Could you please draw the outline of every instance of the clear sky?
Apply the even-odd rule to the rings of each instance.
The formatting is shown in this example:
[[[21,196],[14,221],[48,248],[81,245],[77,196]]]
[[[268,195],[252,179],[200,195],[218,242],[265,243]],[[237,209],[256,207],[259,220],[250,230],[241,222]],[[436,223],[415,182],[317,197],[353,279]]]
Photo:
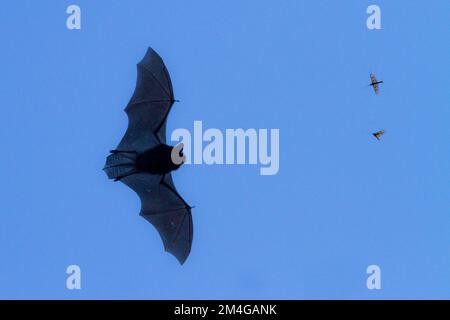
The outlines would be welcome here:
[[[295,0],[265,1],[143,1],[46,1],[3,1],[0,13],[1,45],[1,118],[0,298],[240,299],[381,298],[450,298],[450,172],[448,0],[419,1],[299,1]],[[150,45],[162,56],[172,77],[177,102],[168,120],[168,133],[177,128],[192,129],[194,120],[202,120],[204,128],[280,128],[280,170],[276,176],[260,176],[258,165],[186,165],[173,175],[178,190],[193,208],[194,240],[191,255],[182,267],[174,257],[164,251],[156,230],[138,214],[141,205],[136,195],[123,184],[110,182],[102,170],[107,152],[116,146],[128,125],[124,109],[135,87],[137,63],[143,56]],[[82,267],[82,290],[66,290],[66,267],[74,263]],[[366,9],[371,3],[381,6],[383,30],[368,30]],[[81,6],[81,30],[66,29],[66,7],[72,3]],[[366,268],[374,263],[382,269],[382,290],[368,290]],[[379,97],[367,86],[371,71],[384,81]],[[379,142],[369,134],[382,128],[387,132]]]

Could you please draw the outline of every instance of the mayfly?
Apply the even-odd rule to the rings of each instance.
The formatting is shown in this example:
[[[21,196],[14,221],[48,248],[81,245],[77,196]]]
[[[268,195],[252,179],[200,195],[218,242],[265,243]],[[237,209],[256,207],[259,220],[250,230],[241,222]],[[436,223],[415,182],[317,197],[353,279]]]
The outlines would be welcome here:
[[[378,81],[374,74],[370,74],[371,84],[368,85],[371,86],[372,86],[376,95],[377,94],[379,93],[379,84],[383,83],[383,81]]]
[[[383,130],[379,130],[381,131],[378,131],[372,134],[377,140],[380,140],[381,136],[386,132]]]

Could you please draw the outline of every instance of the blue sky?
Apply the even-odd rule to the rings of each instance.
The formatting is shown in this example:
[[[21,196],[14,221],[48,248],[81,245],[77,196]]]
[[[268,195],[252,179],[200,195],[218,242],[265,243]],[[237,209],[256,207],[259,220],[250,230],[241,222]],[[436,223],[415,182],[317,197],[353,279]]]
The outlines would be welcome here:
[[[450,244],[449,175],[450,171],[448,2],[443,0],[425,1],[191,1],[9,1],[1,4],[0,25],[2,32],[1,112],[2,126],[0,245],[0,298],[247,299],[337,299],[450,298]],[[116,147],[128,124],[123,110],[135,87],[136,65],[150,45],[160,53],[169,70],[178,102],[168,120],[169,133],[176,128],[192,129],[194,120],[202,120],[204,128],[280,128],[280,172],[273,176],[260,176],[258,166],[185,166],[173,175],[178,190],[194,208],[194,242],[190,257],[183,267],[165,251],[155,229],[138,215],[140,204],[136,195],[123,184],[109,182],[101,169],[109,149]],[[82,290],[68,291],[65,286],[67,265],[78,264],[82,271]],[[369,31],[366,27],[366,7],[378,3],[382,12],[382,30]],[[82,8],[82,30],[66,29],[66,6],[75,3]],[[366,289],[366,268],[373,263],[382,269],[382,290]],[[378,97],[366,85],[372,71],[385,81]],[[369,134],[381,128],[387,133],[379,143]]]

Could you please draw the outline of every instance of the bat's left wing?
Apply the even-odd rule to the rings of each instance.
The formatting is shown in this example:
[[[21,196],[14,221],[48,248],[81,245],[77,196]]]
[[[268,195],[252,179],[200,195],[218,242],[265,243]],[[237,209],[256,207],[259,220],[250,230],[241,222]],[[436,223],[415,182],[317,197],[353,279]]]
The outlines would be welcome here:
[[[143,59],[137,64],[137,81],[134,93],[125,109],[129,119],[127,131],[118,146],[117,150],[133,151],[142,152],[160,143],[166,143],[166,120],[174,101],[174,97],[172,85],[170,77],[166,67],[162,59],[152,48],[148,48],[147,52]]]
[[[170,174],[166,174],[164,177],[143,173],[139,173],[123,178],[121,181],[127,185],[137,193],[141,201],[141,209],[140,214],[157,229],[163,242],[165,250],[175,256],[182,265],[185,261],[190,253],[193,236],[193,225],[191,212],[191,208],[177,192]]]

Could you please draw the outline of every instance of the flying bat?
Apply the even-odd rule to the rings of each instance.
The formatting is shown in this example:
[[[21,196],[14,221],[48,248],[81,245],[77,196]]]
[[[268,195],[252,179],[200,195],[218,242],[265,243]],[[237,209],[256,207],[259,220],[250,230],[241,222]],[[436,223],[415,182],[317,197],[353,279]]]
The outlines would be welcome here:
[[[125,134],[115,150],[111,150],[103,169],[109,178],[122,182],[136,192],[140,199],[141,205],[140,215],[150,222],[158,231],[166,251],[173,254],[182,265],[190,253],[193,236],[192,207],[188,205],[176,190],[171,176],[171,172],[178,169],[183,163],[184,157],[182,144],[173,147],[166,144],[166,126],[167,118],[172,107],[175,102],[171,80],[168,71],[161,58],[152,48],[148,48],[146,55],[137,65],[137,81],[135,91],[125,109],[128,119],[128,127]]]
[[[380,140],[381,136],[384,135],[385,131],[383,130],[379,130],[381,131],[378,131],[372,134],[377,140]]]
[[[368,85],[371,86],[372,86],[376,95],[377,94],[379,93],[379,84],[383,83],[383,81],[378,81],[375,75],[374,74],[370,74],[371,84]]]

